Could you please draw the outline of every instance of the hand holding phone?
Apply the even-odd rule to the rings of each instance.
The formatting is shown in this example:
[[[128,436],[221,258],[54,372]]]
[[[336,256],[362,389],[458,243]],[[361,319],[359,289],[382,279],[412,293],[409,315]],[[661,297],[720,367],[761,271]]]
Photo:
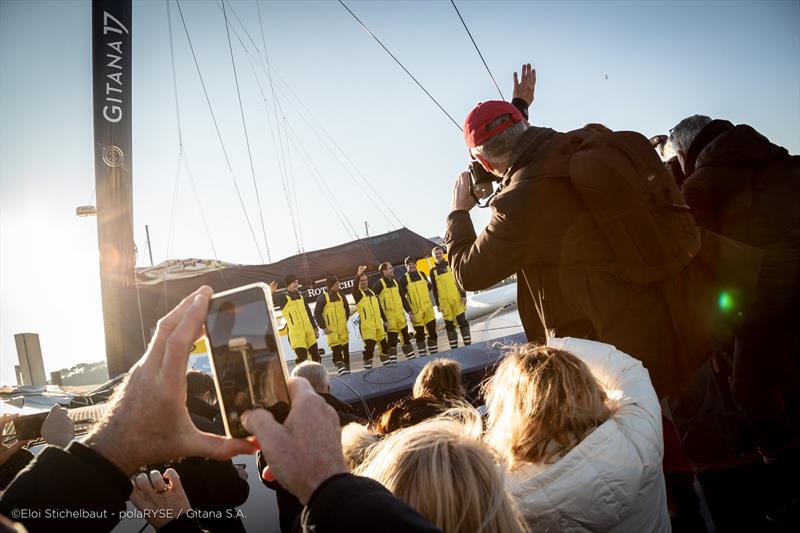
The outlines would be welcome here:
[[[263,283],[257,283],[216,294],[212,297],[206,322],[206,330],[217,393],[227,434],[232,437],[244,437],[250,434],[241,426],[241,416],[246,410],[262,408],[269,410],[278,422],[282,422],[288,414],[290,405],[287,384],[288,374],[278,340],[270,287]]]

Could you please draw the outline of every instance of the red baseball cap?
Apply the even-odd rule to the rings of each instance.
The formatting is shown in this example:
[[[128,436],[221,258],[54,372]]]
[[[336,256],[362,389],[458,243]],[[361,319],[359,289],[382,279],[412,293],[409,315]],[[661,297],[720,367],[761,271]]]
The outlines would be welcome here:
[[[512,104],[504,101],[489,101],[480,103],[467,115],[464,125],[464,136],[468,148],[474,148],[483,144],[494,136],[500,133],[509,127],[525,119],[520,111]],[[489,124],[503,115],[510,115],[510,120],[503,122],[491,129],[488,128]]]

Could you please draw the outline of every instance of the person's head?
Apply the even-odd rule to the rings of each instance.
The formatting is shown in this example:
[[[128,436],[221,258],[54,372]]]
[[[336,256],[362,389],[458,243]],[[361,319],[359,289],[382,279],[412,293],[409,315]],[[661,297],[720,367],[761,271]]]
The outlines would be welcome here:
[[[329,291],[334,292],[338,292],[340,289],[340,285],[339,280],[337,276],[329,276],[326,281],[326,286]]]
[[[297,291],[300,285],[298,277],[293,274],[287,274],[284,279],[286,286],[287,291],[293,292]]]
[[[434,419],[397,432],[387,437],[372,448],[364,462],[353,473],[376,480],[445,533],[466,532],[502,533],[527,531],[527,527],[513,499],[506,489],[503,469],[499,467],[492,452],[479,439],[481,429],[479,417],[473,417],[472,421],[466,424],[453,419]]]
[[[330,383],[327,371],[322,364],[311,361],[305,361],[294,367],[291,373],[291,377],[302,377],[308,380],[314,390],[320,394],[325,394],[330,392]]]
[[[608,419],[611,415],[606,394],[584,362],[569,352],[531,343],[517,347],[508,354],[487,385],[486,401],[488,418],[486,440],[505,460],[513,468],[524,463],[549,463],[553,459],[566,453],[576,445],[592,430]]]
[[[209,375],[201,371],[192,369],[188,371],[186,375],[187,397],[196,398],[213,405],[216,401],[216,391],[213,378]]]
[[[445,251],[443,247],[438,245],[432,248],[432,254],[436,263],[440,263],[443,259],[443,258]]]
[[[409,256],[405,258],[404,262],[407,272],[413,273],[417,272],[417,267],[415,258]]]
[[[368,277],[364,274],[357,274],[355,278],[355,282],[358,288],[362,290],[366,290],[368,288],[369,284]]]
[[[380,264],[379,269],[382,275],[387,278],[394,278],[394,269],[390,262],[384,262]]]
[[[382,415],[375,425],[374,429],[377,434],[383,435],[387,435],[397,430],[415,425],[423,421],[441,414],[447,408],[444,404],[436,398],[425,396],[421,397],[404,398],[396,402],[386,411]]]
[[[463,400],[465,392],[461,382],[462,374],[462,366],[455,360],[442,358],[438,358],[427,363],[418,376],[413,387],[413,394],[414,398],[428,396],[443,400]]]
[[[376,443],[380,441],[380,437],[369,431],[367,427],[357,423],[350,423],[342,428],[342,447],[346,465],[351,472],[364,462]]]
[[[682,120],[671,129],[668,141],[679,160],[682,169],[685,173],[686,167],[686,157],[690,147],[694,140],[704,127],[712,121],[710,117],[703,115],[693,115]]]
[[[472,157],[480,162],[484,169],[498,177],[503,177],[511,163],[513,150],[522,135],[529,125],[519,110],[510,103],[502,101],[489,101],[480,103],[467,115],[464,125],[464,134],[466,143]]]

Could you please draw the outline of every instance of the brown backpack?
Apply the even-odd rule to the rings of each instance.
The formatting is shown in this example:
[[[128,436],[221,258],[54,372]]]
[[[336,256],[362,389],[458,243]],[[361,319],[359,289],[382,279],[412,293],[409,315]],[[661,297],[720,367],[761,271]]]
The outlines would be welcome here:
[[[607,267],[633,284],[647,284],[674,277],[699,253],[701,242],[701,234],[678,187],[646,137],[631,131],[609,132],[593,134],[575,146],[569,165],[570,181],[590,211],[616,255],[615,261]]]

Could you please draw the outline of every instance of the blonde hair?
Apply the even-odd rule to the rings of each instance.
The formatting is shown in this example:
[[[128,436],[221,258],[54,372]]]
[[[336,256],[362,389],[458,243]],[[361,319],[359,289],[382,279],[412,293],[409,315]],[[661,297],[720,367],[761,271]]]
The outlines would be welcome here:
[[[440,358],[428,362],[417,377],[413,389],[413,397],[418,398],[424,396],[430,396],[441,400],[454,399],[464,399],[464,388],[461,382],[462,374],[462,366],[456,360]]]
[[[568,452],[595,428],[611,416],[607,395],[584,362],[570,352],[533,344],[526,344],[516,348],[508,354],[486,386],[486,401],[488,417],[485,439],[505,460],[512,469],[524,463],[549,463]]]
[[[494,454],[479,440],[481,429],[480,416],[473,410],[463,410],[463,413],[448,412],[446,417],[425,421],[415,426],[398,431],[387,437],[373,448],[364,464],[353,472],[373,479],[382,484],[400,499],[408,504],[445,533],[491,533],[524,532],[529,531],[513,499],[505,489],[504,469],[497,464]]]
[[[379,442],[380,437],[370,432],[368,428],[358,423],[350,423],[342,428],[342,433],[341,437],[343,453],[348,470],[353,471],[365,461],[375,444]]]

